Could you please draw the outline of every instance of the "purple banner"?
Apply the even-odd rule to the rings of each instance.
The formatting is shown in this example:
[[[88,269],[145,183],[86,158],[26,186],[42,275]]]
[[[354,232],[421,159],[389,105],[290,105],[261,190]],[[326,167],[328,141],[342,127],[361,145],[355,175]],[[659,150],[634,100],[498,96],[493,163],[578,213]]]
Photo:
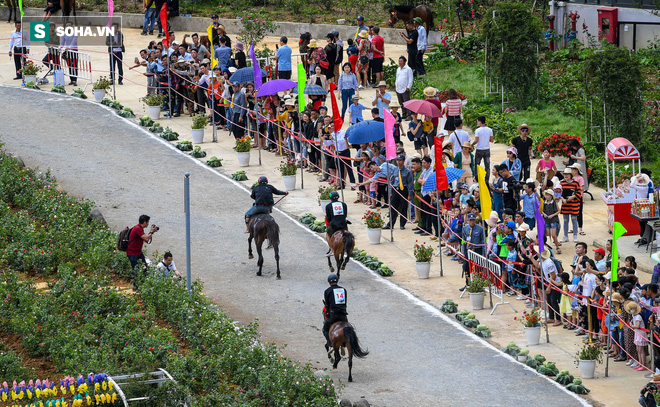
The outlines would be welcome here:
[[[537,237],[538,241],[539,253],[543,252],[545,250],[544,246],[545,226],[545,221],[540,211],[540,203],[538,197],[539,196],[535,196],[535,213],[536,217]]]
[[[262,73],[255,52],[255,45],[253,41],[249,51],[249,55],[252,61],[254,72],[254,86],[257,90],[262,84]]]

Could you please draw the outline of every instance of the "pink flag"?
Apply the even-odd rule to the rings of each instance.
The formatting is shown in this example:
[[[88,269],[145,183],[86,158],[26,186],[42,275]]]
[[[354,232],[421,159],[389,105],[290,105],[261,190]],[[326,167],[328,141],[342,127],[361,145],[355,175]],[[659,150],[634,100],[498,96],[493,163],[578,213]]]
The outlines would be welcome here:
[[[395,141],[393,135],[393,130],[396,123],[396,118],[385,108],[383,109],[384,117],[385,140],[386,148],[386,160],[393,160],[396,156],[396,148]]]
[[[107,27],[110,27],[111,26],[114,9],[114,0],[107,0],[108,6],[108,18],[109,18],[108,22]]]

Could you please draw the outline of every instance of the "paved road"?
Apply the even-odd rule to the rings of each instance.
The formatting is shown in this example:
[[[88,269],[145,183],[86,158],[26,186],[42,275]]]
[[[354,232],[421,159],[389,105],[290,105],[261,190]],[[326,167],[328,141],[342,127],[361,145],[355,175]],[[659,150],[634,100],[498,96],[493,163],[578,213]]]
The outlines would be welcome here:
[[[7,108],[0,110],[1,123],[0,138],[9,152],[18,153],[29,167],[50,168],[62,186],[73,194],[94,200],[110,224],[119,229],[135,223],[139,214],[146,213],[161,227],[150,249],[172,250],[180,267],[184,265],[183,173],[191,173],[193,261],[194,274],[206,282],[207,295],[218,299],[232,316],[245,324],[258,317],[264,339],[286,346],[284,354],[319,368],[329,367],[322,345],[321,300],[327,277],[323,242],[283,213],[273,213],[282,231],[281,258],[283,280],[275,280],[272,251],[266,251],[264,277],[256,277],[256,260],[248,260],[242,213],[251,204],[245,189],[152,136],[100,106],[72,98],[11,88],[0,87],[0,99]],[[348,289],[350,317],[362,342],[372,352],[365,360],[354,360],[353,383],[347,383],[347,366],[344,361],[331,376],[346,383],[344,395],[354,400],[364,395],[374,406],[515,406],[547,406],[549,399],[553,405],[577,406],[585,403],[498,352],[471,334],[466,334],[434,308],[416,299],[409,293],[351,263],[342,278],[342,284]]]

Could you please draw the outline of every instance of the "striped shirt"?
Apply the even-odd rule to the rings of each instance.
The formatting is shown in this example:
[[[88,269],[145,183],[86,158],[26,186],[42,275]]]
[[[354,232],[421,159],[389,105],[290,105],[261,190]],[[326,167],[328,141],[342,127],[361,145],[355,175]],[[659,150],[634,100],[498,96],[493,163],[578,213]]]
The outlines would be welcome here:
[[[581,188],[577,182],[573,180],[570,181],[564,180],[560,184],[562,187],[562,198],[567,199],[574,195],[576,199],[566,200],[561,207],[560,213],[563,214],[578,215],[579,211],[582,194]]]
[[[447,116],[459,116],[460,114],[462,103],[460,99],[451,99],[446,101]]]

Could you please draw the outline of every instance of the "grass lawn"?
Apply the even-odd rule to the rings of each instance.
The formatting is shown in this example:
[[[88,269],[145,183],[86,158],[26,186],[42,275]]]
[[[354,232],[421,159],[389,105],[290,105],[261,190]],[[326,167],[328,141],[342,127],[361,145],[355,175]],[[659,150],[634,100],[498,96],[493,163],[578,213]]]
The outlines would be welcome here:
[[[547,132],[556,132],[576,135],[584,139],[585,133],[585,125],[582,119],[572,116],[568,116],[551,106],[548,106],[538,110],[530,110],[513,113],[510,114],[513,121],[520,124],[525,123],[531,127],[532,135],[537,134],[541,135]]]
[[[468,99],[483,98],[484,84],[483,68],[476,64],[452,64],[452,66],[426,73],[426,79],[437,86],[437,88],[441,90],[452,88],[465,95]]]

